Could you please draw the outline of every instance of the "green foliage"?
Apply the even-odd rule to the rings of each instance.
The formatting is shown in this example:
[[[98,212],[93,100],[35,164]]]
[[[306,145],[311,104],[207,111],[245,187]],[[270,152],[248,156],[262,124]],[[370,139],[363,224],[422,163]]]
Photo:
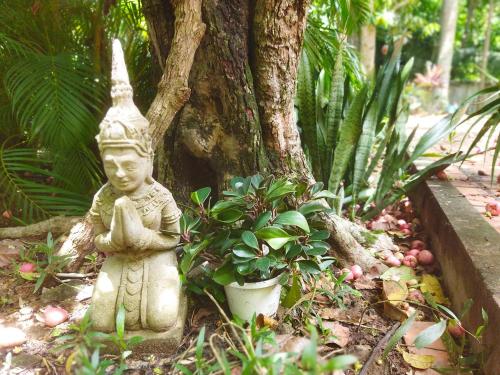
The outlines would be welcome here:
[[[0,2],[0,75],[2,82],[0,86],[0,135],[9,140],[2,146],[0,183],[7,193],[2,198],[2,205],[24,224],[54,215],[82,213],[89,207],[91,195],[101,183],[102,175],[94,137],[98,130],[98,124],[108,106],[107,95],[109,91],[110,39],[117,36],[123,43],[132,83],[141,82],[136,88],[136,94],[145,100],[140,103],[147,106],[154,90],[153,80],[145,23],[138,0],[123,0],[110,4],[103,0],[89,2],[82,0],[67,2],[52,0],[37,2],[22,0],[15,2]],[[36,171],[26,163],[26,154],[15,149],[31,149],[40,160],[35,160]],[[50,177],[50,184],[40,177]],[[7,174],[9,185],[4,185]]]
[[[487,135],[486,150],[489,146],[489,142],[495,135],[499,129],[500,117],[500,85],[496,85],[484,89],[474,94],[462,103],[449,122],[452,124],[461,119],[460,118],[467,109],[469,105],[475,101],[479,101],[482,105],[475,111],[462,120],[459,125],[465,122],[474,121],[469,127],[464,136],[464,140],[475,126],[482,122],[481,128],[465,153],[465,157],[469,156],[478,143],[482,139]],[[500,136],[497,134],[496,144],[494,148],[491,170],[492,182],[493,182],[496,163],[500,154]],[[461,149],[463,144],[462,140]]]
[[[144,339],[139,336],[135,336],[129,339],[125,339],[124,335],[125,331],[125,309],[123,305],[120,305],[116,318],[116,333],[109,334],[100,332],[93,331],[89,310],[78,324],[70,324],[70,333],[57,337],[55,341],[57,346],[52,350],[57,353],[67,350],[71,350],[71,354],[67,357],[65,367],[67,373],[73,372],[79,375],[104,374],[108,374],[111,367],[113,370],[113,374],[122,374],[127,368],[125,361],[128,356],[133,352],[130,350]],[[120,355],[103,360],[100,356],[100,350],[106,345],[114,344]]]
[[[298,120],[303,132],[303,139],[316,179],[328,182],[328,190],[338,196],[335,207],[350,204],[364,203],[364,207],[359,213],[369,218],[401,197],[432,173],[458,159],[459,154],[452,154],[438,160],[424,169],[413,174],[409,173],[412,163],[453,130],[456,121],[442,121],[423,135],[412,150],[411,144],[415,136],[415,132],[407,136],[405,131],[408,114],[408,109],[402,99],[402,94],[411,72],[412,60],[400,67],[401,41],[395,45],[391,58],[380,68],[373,84],[365,83],[357,90],[349,90],[349,77],[343,83],[342,64],[335,64],[335,71],[331,72],[325,69],[316,77],[311,78],[315,83],[316,91],[305,90],[299,86],[308,81],[299,80],[297,104],[299,112]],[[313,137],[305,135],[313,125],[308,123],[305,128],[300,120],[304,118],[316,118],[316,145]],[[315,93],[315,106],[309,105],[311,92]],[[311,151],[316,149],[321,151],[320,157],[313,157]],[[308,71],[301,65],[298,70],[304,69],[304,74]],[[311,108],[315,109],[315,115],[311,114]]]
[[[230,189],[223,192],[224,198],[212,204],[207,203],[209,194],[207,188],[201,189],[191,194],[192,201],[197,206],[185,212],[181,222],[182,237],[186,243],[180,266],[182,273],[188,277],[191,269],[199,267],[205,259],[210,259],[211,271],[205,265],[201,274],[222,285],[236,281],[241,285],[245,282],[262,281],[283,274],[292,273],[293,277],[318,274],[334,261],[326,256],[330,246],[324,241],[329,236],[317,219],[317,214],[328,209],[319,201],[326,196],[332,197],[331,193],[322,189],[322,182],[311,186],[301,182],[271,176],[264,178],[260,174],[245,178],[237,177],[230,181]],[[198,292],[205,288],[204,282],[198,280]],[[292,282],[292,296],[297,294]],[[284,284],[288,278],[282,278]]]
[[[202,356],[205,342],[205,331],[204,326],[198,336],[195,354],[194,369],[178,363],[174,365],[176,369],[187,375],[203,375],[218,372],[225,374],[232,374],[236,368],[243,374],[268,374],[272,375],[285,374],[289,375],[308,374],[312,375],[329,374],[336,370],[343,370],[357,362],[357,358],[351,355],[342,355],[333,357],[327,360],[323,360],[318,357],[317,350],[320,339],[315,327],[309,326],[309,342],[301,353],[289,352],[282,351],[276,338],[275,333],[265,326],[259,326],[254,315],[247,328],[244,322],[237,320],[227,322],[239,338],[230,338],[221,336],[215,333],[208,339],[209,349],[215,358],[217,363],[213,364]],[[229,349],[223,348],[219,344],[229,345]]]
[[[62,271],[69,261],[69,257],[56,255],[55,243],[50,232],[48,232],[46,243],[39,243],[25,250],[21,250],[20,257],[22,261],[36,264],[38,272],[30,273],[24,273],[20,272],[20,276],[31,281],[36,280],[34,288],[35,293],[42,287],[45,280],[49,277],[55,278],[56,274]]]
[[[16,147],[6,148],[6,142],[0,147],[0,188],[4,195],[3,200],[6,207],[15,207],[17,215],[16,220],[23,224],[57,215],[82,215],[89,209],[89,202],[86,196],[55,185],[55,182],[63,183],[67,186],[72,186],[73,182],[46,167],[51,165],[51,160],[46,153],[42,153],[30,148]]]

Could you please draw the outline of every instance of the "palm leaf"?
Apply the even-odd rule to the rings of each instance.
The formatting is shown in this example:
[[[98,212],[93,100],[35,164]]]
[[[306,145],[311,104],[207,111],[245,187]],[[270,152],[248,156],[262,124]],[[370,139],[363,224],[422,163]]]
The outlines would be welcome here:
[[[103,91],[91,81],[92,74],[88,67],[67,54],[62,54],[55,56],[38,55],[21,59],[6,72],[5,83],[12,100],[13,109],[22,126],[30,130],[32,138],[37,137],[43,145],[54,150],[72,149],[83,140],[90,140],[97,131],[97,119],[93,112],[98,109],[103,99]]]
[[[57,182],[62,182],[63,178],[48,170],[47,166],[50,162],[33,149],[25,148],[17,148],[5,149],[5,142],[0,149],[0,186],[2,193],[2,200],[5,207],[11,208],[15,216],[19,216],[22,222],[27,223],[47,218],[56,215],[83,215],[88,209],[90,205],[90,200],[88,196],[73,193],[65,189],[43,183],[48,179],[52,179]],[[22,177],[27,174],[29,178]]]

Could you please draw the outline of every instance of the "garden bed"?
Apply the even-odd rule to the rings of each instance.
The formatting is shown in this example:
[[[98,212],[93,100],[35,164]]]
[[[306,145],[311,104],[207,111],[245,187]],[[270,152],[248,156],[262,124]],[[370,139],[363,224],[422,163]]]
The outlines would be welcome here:
[[[452,182],[440,180],[433,178],[420,185],[416,191],[412,194],[412,198],[421,216],[423,224],[430,236],[436,256],[443,270],[443,281],[455,310],[459,310],[468,299],[472,299],[473,303],[469,315],[464,321],[467,329],[474,331],[482,320],[481,308],[484,308],[488,314],[489,322],[484,335],[484,341],[488,358],[485,369],[487,374],[500,374],[500,344],[498,340],[500,332],[500,234],[484,217],[479,210],[470,203]]]

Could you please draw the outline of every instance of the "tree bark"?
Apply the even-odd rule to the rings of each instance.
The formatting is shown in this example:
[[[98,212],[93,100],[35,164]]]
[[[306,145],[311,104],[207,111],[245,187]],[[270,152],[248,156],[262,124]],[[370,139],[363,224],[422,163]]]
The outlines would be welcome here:
[[[215,196],[221,192],[231,177],[251,175],[258,172],[299,177],[313,183],[314,179],[301,146],[299,134],[293,114],[297,72],[305,25],[308,1],[282,0],[204,0],[201,6],[201,17],[185,17],[183,25],[176,10],[175,33],[173,33],[171,10],[178,5],[194,1],[144,0],[145,14],[151,33],[152,42],[159,61],[166,59],[165,72],[160,83],[158,93],[148,114],[154,137],[157,142],[157,172],[159,181],[170,189],[181,205],[189,200],[189,194],[200,187],[211,186]],[[332,234],[331,241],[333,248],[343,264],[359,263],[366,270],[379,263],[360,243],[353,234],[363,230],[338,216],[324,216],[325,224]],[[201,23],[207,24],[198,49],[192,46],[183,46],[183,53],[175,50],[176,37],[182,29],[190,43],[197,43]],[[182,72],[175,75],[173,87],[181,89],[181,95],[175,90],[169,89],[169,65],[173,71]],[[175,64],[189,63],[181,69],[170,60],[174,55],[186,57]],[[78,229],[70,239],[74,244],[78,239]],[[194,21],[194,33],[188,32],[190,23]],[[184,79],[188,74],[187,86]]]
[[[485,36],[482,53],[481,62],[481,73],[480,71],[481,76],[480,81],[483,88],[486,86],[487,82],[486,74],[487,70],[490,48],[490,42],[492,30],[492,22],[494,11],[494,4],[493,0],[490,0],[488,7],[488,15]]]
[[[458,0],[443,0],[443,3],[441,11],[441,30],[439,48],[437,63],[442,69],[441,80],[441,85],[437,90],[437,94],[441,105],[444,109],[448,105],[449,91],[449,87],[451,75],[452,63],[456,30],[456,26],[458,15]]]
[[[362,26],[360,30],[360,61],[365,70],[368,77],[373,77],[375,72],[376,43],[376,27],[371,22]],[[373,1],[370,1],[370,7],[373,14],[374,6]]]

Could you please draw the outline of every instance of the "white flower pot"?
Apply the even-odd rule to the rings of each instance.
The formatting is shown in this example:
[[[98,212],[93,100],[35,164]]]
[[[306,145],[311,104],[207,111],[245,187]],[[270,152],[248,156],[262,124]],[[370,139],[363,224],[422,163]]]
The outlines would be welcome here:
[[[272,279],[253,283],[245,283],[241,287],[238,283],[234,282],[224,287],[230,310],[233,315],[237,315],[240,319],[250,320],[255,312],[256,316],[261,313],[267,316],[271,316],[276,313],[279,305],[280,295],[282,286],[279,283],[279,276]]]

